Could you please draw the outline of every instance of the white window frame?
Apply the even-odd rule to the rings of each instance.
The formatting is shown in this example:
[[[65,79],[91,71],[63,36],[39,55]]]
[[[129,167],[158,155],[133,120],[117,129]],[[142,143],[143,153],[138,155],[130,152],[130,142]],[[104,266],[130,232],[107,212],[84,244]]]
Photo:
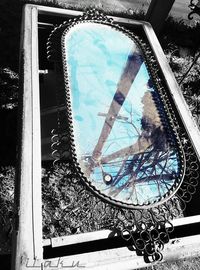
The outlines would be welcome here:
[[[42,213],[41,190],[41,146],[39,84],[38,35],[38,14],[42,14],[60,16],[74,16],[81,15],[82,12],[29,4],[24,6],[22,22],[21,41],[21,47],[20,51],[21,57],[21,97],[22,101],[21,108],[21,128],[19,153],[18,157],[19,161],[17,183],[16,206],[16,210],[15,214],[16,218],[13,241],[12,265],[12,269],[20,270],[25,269],[35,269],[35,265],[41,269],[45,269],[45,263],[50,261],[43,258],[43,247],[51,246],[53,248],[74,244],[95,241],[108,238],[111,232],[108,230],[42,240]],[[153,30],[150,24],[146,22],[116,17],[112,17],[118,24],[134,24],[142,27],[148,39],[166,80],[166,84],[170,90],[171,95],[199,159],[200,159],[200,132],[192,117],[191,113],[164,55],[163,51]],[[93,269],[135,269],[149,265],[144,262],[143,257],[137,256],[135,252],[131,251],[126,247],[117,248],[108,250],[104,250],[79,254],[62,258],[65,262],[65,265],[72,265],[73,262],[79,262],[88,268]],[[194,235],[173,239],[165,246],[163,253],[164,257],[164,261],[175,259],[185,258],[193,255],[200,255],[200,232]],[[200,215],[181,218],[172,221],[175,228],[188,225],[195,226],[200,225]],[[58,258],[55,258],[50,260],[56,263]]]

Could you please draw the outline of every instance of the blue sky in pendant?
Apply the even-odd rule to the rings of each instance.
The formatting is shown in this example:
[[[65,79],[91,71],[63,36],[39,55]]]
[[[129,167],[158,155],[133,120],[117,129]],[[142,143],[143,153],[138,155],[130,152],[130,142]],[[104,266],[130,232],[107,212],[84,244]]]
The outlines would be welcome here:
[[[169,146],[159,113],[154,101],[157,94],[150,84],[150,78],[138,47],[130,38],[120,31],[114,29],[109,26],[95,23],[82,23],[71,28],[65,37],[65,49],[71,94],[74,134],[77,155],[82,170],[91,182],[103,193],[119,201],[140,205],[153,202],[165,194],[172,186],[179,173],[179,158],[176,148]],[[105,181],[107,175],[111,177],[110,183]],[[135,76],[131,75],[135,72]]]

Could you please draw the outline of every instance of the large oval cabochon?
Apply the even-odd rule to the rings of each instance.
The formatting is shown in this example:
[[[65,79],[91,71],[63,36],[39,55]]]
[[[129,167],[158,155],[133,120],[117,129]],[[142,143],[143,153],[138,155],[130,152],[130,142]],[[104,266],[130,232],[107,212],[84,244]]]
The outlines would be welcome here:
[[[70,91],[71,108],[72,112],[74,140],[78,165],[84,175],[85,181],[92,187],[94,191],[110,201],[133,207],[140,207],[164,201],[178,187],[180,180],[181,163],[177,140],[169,123],[168,116],[165,112],[160,95],[154,86],[141,50],[137,42],[132,38],[119,29],[111,26],[93,22],[83,22],[75,25],[66,31],[63,36],[64,65],[67,72],[67,85]]]

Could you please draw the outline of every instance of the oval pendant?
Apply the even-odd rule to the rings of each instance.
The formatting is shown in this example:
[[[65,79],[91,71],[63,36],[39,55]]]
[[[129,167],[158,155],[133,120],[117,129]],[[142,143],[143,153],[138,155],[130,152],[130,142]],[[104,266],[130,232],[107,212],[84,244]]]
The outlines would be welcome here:
[[[70,103],[71,108],[66,108],[72,112],[72,124],[75,148],[76,163],[86,184],[97,194],[109,202],[131,208],[151,207],[168,199],[176,192],[182,181],[184,170],[184,156],[178,136],[174,128],[172,119],[165,101],[163,91],[157,82],[158,79],[147,62],[150,61],[138,39],[124,31],[120,27],[107,23],[84,21],[75,24],[64,31],[62,38],[62,47],[64,59],[64,67],[66,80],[68,105]]]

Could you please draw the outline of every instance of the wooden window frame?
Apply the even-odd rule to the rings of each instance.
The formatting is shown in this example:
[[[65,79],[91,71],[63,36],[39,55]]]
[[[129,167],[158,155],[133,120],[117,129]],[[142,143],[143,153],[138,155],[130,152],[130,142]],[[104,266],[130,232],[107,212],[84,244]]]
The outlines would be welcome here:
[[[18,159],[19,163],[16,184],[15,224],[13,242],[12,265],[12,269],[35,269],[35,266],[45,269],[45,263],[50,261],[43,258],[43,248],[51,246],[53,248],[72,245],[80,243],[88,243],[108,238],[111,232],[108,230],[42,240],[42,213],[41,190],[41,146],[39,84],[38,34],[38,14],[72,17],[83,14],[82,12],[29,4],[24,6],[22,22],[20,58],[21,78],[21,123],[20,142]],[[200,159],[200,132],[192,117],[191,113],[164,55],[163,51],[153,30],[150,24],[146,22],[116,17],[112,17],[117,23],[130,25],[133,24],[142,27],[148,39],[162,71],[174,102],[196,152],[198,158]],[[105,246],[105,250],[77,254],[64,257],[65,263],[70,266],[74,262],[80,262],[90,269],[135,269],[149,265],[144,262],[143,257],[137,256],[135,252],[131,251],[126,247],[115,248],[107,250]],[[175,259],[183,258],[194,255],[200,255],[200,232],[197,231],[194,235],[172,238],[163,251],[164,261]],[[200,215],[177,219],[172,221],[173,225],[181,230],[185,227],[189,225],[191,229],[195,226],[200,226]],[[50,260],[56,262],[58,258],[56,257]]]

